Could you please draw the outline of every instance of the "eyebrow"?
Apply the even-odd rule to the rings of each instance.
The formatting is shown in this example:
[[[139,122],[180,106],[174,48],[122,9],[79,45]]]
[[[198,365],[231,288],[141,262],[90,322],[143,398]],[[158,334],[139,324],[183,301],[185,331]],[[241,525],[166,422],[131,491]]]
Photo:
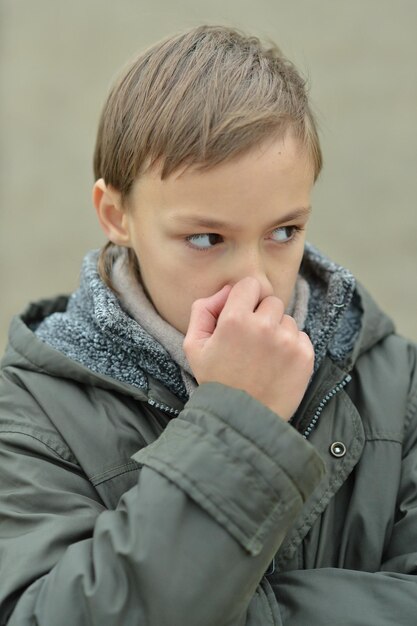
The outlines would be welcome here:
[[[178,220],[187,225],[191,226],[217,230],[232,230],[236,232],[240,232],[244,229],[240,226],[230,222],[213,219],[213,218],[194,215],[185,215],[183,216],[178,216]],[[303,207],[292,210],[287,214],[275,220],[265,227],[266,229],[298,219],[307,217],[312,212],[312,206],[307,207]]]

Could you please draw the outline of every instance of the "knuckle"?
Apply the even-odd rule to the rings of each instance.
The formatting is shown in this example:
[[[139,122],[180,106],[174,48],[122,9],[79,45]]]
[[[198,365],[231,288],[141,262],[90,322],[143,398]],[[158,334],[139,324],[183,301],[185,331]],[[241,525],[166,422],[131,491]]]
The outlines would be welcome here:
[[[294,318],[287,314],[284,314],[282,319],[282,323],[287,329],[292,331],[296,330],[298,333],[298,328]]]
[[[244,323],[243,316],[239,313],[235,311],[224,313],[221,317],[221,322],[222,326],[228,329],[232,329],[238,327]]]
[[[314,364],[315,356],[314,348],[308,336],[305,332],[300,332],[300,347],[302,354],[306,361],[310,364]]]
[[[277,323],[273,316],[266,314],[263,315],[256,318],[257,323],[257,327],[260,332],[269,334],[273,330],[277,327]]]
[[[277,317],[282,318],[284,311],[284,304],[282,300],[275,296],[272,295],[267,297],[261,302],[266,303],[267,310],[271,311],[271,313]]]
[[[294,335],[292,331],[285,327],[281,329],[280,336],[280,343],[283,349],[288,350],[290,350],[294,345]]]
[[[280,306],[284,307],[284,303],[283,303],[282,299],[277,296],[273,294],[272,294],[265,296],[263,299],[263,301],[274,303],[275,306]]]
[[[262,302],[267,303],[273,304],[277,305],[278,304],[281,302],[279,298],[276,296],[272,295],[268,295],[263,298]]]
[[[281,309],[283,311],[285,310],[285,306],[283,300],[277,296],[270,296],[273,300],[277,308]]]
[[[299,335],[300,341],[305,347],[313,353],[314,353],[314,349],[310,339],[308,335],[303,331],[299,331]]]

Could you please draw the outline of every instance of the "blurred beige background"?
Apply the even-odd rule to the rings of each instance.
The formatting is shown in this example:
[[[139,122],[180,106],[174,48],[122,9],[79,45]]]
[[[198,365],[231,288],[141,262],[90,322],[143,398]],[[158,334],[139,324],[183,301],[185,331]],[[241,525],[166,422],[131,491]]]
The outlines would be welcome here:
[[[0,159],[0,349],[4,347],[10,318],[31,300],[76,288],[82,254],[105,241],[95,221],[90,196],[92,177],[91,158],[99,112],[112,79],[123,64],[140,49],[173,32],[202,23],[220,23],[238,27],[261,36],[272,38],[311,80],[311,97],[319,117],[326,168],[314,194],[314,214],[309,239],[357,275],[394,319],[400,332],[417,341],[417,0],[256,0],[169,1],[109,0],[0,0]]]

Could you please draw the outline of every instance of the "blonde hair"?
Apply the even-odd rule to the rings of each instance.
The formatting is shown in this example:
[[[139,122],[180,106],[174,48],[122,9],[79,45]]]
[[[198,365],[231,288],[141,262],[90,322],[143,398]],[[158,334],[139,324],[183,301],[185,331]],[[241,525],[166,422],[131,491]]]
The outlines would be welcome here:
[[[110,91],[100,118],[94,157],[94,172],[96,179],[102,178],[121,193],[122,200],[126,200],[136,178],[157,164],[161,167],[161,179],[165,178],[182,166],[192,165],[202,169],[207,169],[239,155],[272,136],[282,137],[290,129],[310,156],[316,180],[322,168],[322,156],[315,119],[308,102],[306,83],[294,66],[275,45],[266,46],[257,38],[223,26],[200,26],[156,44],[138,56],[126,69]],[[100,258],[99,271],[106,283],[111,286],[110,272],[115,246],[110,242],[103,248]],[[137,264],[133,251],[129,250],[130,265],[137,271]]]

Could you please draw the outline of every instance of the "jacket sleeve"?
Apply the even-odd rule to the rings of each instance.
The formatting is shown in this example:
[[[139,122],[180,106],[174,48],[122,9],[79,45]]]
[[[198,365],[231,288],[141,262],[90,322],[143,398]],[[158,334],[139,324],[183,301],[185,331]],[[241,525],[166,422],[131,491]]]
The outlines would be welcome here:
[[[124,494],[115,510],[105,510],[86,477],[72,460],[48,443],[47,437],[40,438],[16,426],[16,420],[2,420],[0,454],[0,574],[0,624],[11,626],[38,624],[45,626],[135,625],[264,626],[282,623],[269,587],[259,582],[294,519],[323,474],[324,465],[316,450],[291,427],[247,394],[212,382],[198,388],[178,418],[171,421],[159,439],[133,456],[142,467],[137,484]]]

